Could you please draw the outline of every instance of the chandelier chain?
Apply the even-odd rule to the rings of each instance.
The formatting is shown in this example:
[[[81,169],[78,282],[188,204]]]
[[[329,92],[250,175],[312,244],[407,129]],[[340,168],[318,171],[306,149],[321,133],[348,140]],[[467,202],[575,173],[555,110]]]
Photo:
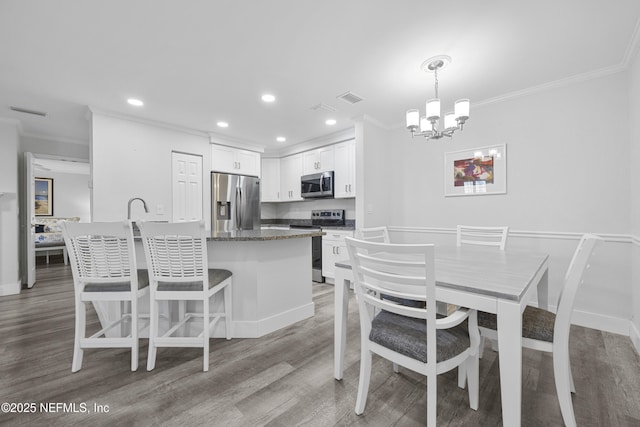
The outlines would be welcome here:
[[[435,81],[435,98],[439,98],[438,93],[438,68],[436,68],[434,69]]]

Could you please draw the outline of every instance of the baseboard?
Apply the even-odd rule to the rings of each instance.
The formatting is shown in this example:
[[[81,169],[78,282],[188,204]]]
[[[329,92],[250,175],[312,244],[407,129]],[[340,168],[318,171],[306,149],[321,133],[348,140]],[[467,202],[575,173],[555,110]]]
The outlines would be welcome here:
[[[630,338],[632,343],[635,348],[637,353],[640,355],[640,331],[635,323],[631,322],[631,324],[629,330]]]
[[[16,281],[18,282],[5,284],[0,285],[0,296],[16,295],[20,293],[22,285],[21,286],[21,281]]]
[[[626,336],[629,336],[630,330],[630,321],[627,319],[610,316],[589,312],[574,310],[571,319],[573,324],[594,329],[618,334]]]
[[[315,311],[315,304],[312,302],[279,314],[256,321],[233,321],[233,338],[258,338],[287,326],[289,326],[299,321],[312,317]],[[216,328],[212,336],[217,338],[224,337],[223,329]]]

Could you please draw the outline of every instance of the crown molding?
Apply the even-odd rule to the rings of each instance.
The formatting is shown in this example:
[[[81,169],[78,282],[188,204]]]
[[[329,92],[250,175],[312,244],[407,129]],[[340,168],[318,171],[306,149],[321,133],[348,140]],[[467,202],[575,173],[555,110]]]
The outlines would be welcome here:
[[[261,153],[265,152],[265,147],[261,145],[250,143],[244,140],[226,135],[222,135],[212,132],[208,133],[210,143],[213,144],[228,146],[234,148],[239,148]]]
[[[87,106],[91,114],[97,114],[105,116],[133,122],[146,125],[157,127],[201,137],[209,138],[209,133],[207,132],[181,126],[159,121],[124,114],[102,109],[92,106]]]
[[[534,86],[520,90],[508,93],[474,103],[472,107],[476,108],[518,98],[527,96],[552,89],[563,87],[582,82],[626,71],[627,67],[623,62],[616,65],[599,69],[584,73]]]
[[[285,147],[279,150],[270,151],[268,156],[282,157],[330,145],[351,140],[355,138],[355,127],[349,127],[329,134],[307,140],[297,144]]]

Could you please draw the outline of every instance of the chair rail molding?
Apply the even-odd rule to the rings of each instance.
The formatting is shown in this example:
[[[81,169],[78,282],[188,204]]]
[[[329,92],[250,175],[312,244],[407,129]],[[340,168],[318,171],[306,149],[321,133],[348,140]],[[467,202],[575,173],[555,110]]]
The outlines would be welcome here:
[[[548,231],[536,231],[514,230],[509,230],[509,238],[529,238],[550,239],[573,240],[579,240],[584,233],[576,232]],[[388,231],[399,233],[414,233],[437,234],[456,234],[456,228],[426,227],[390,226]],[[593,233],[602,238],[607,242],[620,243],[627,243],[640,244],[640,238],[629,234]]]

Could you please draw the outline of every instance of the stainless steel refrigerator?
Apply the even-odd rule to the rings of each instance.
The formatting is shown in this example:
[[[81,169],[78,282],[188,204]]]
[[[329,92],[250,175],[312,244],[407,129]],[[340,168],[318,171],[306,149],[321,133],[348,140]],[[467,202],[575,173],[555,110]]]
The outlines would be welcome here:
[[[260,179],[256,177],[213,172],[211,176],[212,202],[212,232],[260,229]]]

